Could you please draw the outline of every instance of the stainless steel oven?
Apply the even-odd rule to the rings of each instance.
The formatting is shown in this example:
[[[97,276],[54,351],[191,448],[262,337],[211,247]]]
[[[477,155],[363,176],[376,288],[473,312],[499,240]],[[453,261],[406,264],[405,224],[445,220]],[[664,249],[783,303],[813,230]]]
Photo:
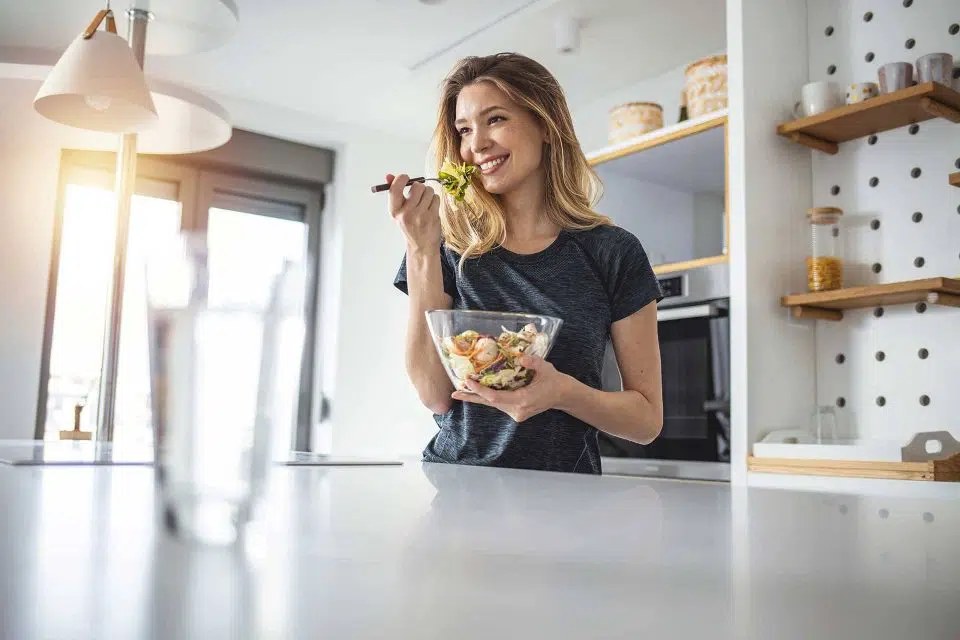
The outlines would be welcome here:
[[[600,433],[600,446],[604,474],[639,475],[729,481],[729,440],[730,414],[729,283],[727,262],[665,275],[659,278],[665,296],[658,306],[658,321],[664,406],[664,425],[660,436],[649,445],[642,445]],[[620,390],[622,386],[612,347],[608,344],[603,373],[603,389]]]

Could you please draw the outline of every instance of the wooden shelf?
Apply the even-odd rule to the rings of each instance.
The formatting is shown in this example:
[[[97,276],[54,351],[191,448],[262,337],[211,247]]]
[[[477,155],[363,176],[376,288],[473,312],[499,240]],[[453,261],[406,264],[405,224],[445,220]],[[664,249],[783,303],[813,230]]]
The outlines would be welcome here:
[[[777,128],[777,133],[798,143],[831,154],[837,154],[840,143],[938,117],[960,124],[960,93],[942,84],[928,82],[866,100],[855,104],[842,106],[820,114],[780,124]]]
[[[956,187],[960,187],[960,171],[948,175],[949,184]]]
[[[838,321],[842,319],[844,309],[850,309],[922,302],[956,307],[960,307],[960,279],[940,277],[927,279],[848,288],[822,292],[787,295],[781,298],[782,306],[792,308],[795,317]]]
[[[722,109],[684,122],[666,126],[628,140],[586,153],[586,157],[591,165],[596,166],[620,158],[632,155],[676,140],[685,138],[727,124],[727,109]]]
[[[944,460],[917,462],[907,462],[776,458],[748,456],[748,470],[755,472],[800,475],[833,476],[863,478],[909,480],[948,482],[960,482],[960,453]]]

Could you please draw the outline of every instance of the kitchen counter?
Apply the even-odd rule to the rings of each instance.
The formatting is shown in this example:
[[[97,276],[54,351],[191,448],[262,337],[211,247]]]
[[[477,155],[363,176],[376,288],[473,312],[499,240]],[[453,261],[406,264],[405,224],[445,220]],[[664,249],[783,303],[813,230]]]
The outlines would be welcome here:
[[[170,538],[158,524],[151,467],[0,467],[0,499],[5,507],[0,532],[0,637],[13,639],[250,638],[710,638],[805,639],[814,638],[957,638],[960,631],[960,501],[845,496],[736,487],[723,484],[525,472],[408,462],[403,468],[277,468],[267,504],[244,546],[232,549],[198,547]]]

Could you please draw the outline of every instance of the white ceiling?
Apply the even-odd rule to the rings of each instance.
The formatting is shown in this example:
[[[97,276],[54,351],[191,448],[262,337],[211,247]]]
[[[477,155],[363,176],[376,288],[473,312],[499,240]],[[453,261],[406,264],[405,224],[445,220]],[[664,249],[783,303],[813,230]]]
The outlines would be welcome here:
[[[509,50],[522,52],[544,63],[560,80],[573,107],[726,47],[724,0],[445,0],[438,5],[427,5],[417,0],[236,0],[241,15],[238,30],[227,44],[211,52],[172,57],[147,56],[147,72],[216,95],[269,104],[308,113],[324,119],[389,131],[404,137],[423,138],[432,130],[439,84],[457,58]],[[100,0],[0,0],[0,62],[10,62],[11,51],[54,60],[103,4]],[[579,52],[560,55],[554,47],[553,20],[560,12],[570,12],[584,21]],[[271,122],[235,122],[240,126],[270,133]],[[164,0],[153,0],[154,12],[162,12]],[[114,9],[125,6],[124,0],[114,0]]]

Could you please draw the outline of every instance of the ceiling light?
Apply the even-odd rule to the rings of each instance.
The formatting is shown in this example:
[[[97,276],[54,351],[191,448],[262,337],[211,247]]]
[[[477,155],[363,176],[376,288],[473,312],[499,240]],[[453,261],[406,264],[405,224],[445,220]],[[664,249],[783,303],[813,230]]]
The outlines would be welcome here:
[[[119,133],[141,132],[155,125],[158,118],[143,72],[127,42],[117,35],[112,12],[105,10],[98,13],[87,29],[67,48],[42,85],[34,101],[34,108],[45,118],[71,126],[96,131]],[[107,20],[107,31],[96,31],[103,19]]]

